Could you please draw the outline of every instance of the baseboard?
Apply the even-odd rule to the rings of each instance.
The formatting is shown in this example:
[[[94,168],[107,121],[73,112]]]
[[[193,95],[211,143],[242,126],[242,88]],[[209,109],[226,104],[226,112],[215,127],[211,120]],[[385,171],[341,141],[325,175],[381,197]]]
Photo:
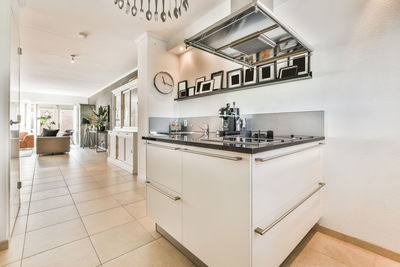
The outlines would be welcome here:
[[[7,240],[3,240],[5,241],[0,241],[0,251],[8,249],[9,245],[9,241]]]
[[[129,173],[134,174],[134,167],[123,162],[119,161],[119,160],[108,157],[107,160],[109,162],[112,164],[113,164],[124,170],[128,171]]]
[[[391,259],[395,261],[400,262],[400,254],[395,252],[379,246],[362,240],[333,230],[317,224],[317,225],[314,226],[313,230],[325,234],[354,245],[359,247],[370,251],[387,258]]]

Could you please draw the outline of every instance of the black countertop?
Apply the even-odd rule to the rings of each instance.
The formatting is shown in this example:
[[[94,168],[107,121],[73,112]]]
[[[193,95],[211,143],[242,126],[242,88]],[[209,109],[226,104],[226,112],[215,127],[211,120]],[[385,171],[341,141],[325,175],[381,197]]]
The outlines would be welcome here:
[[[224,143],[221,142],[222,138],[216,136],[216,134],[211,133],[208,137],[201,133],[193,133],[189,134],[151,134],[141,138],[145,140],[163,142],[191,146],[222,150],[242,153],[253,154],[286,147],[307,143],[324,140],[326,137],[318,136],[297,136],[294,138],[287,136],[279,136],[275,137],[273,142],[264,142],[258,143],[257,140],[252,140],[251,138],[239,137],[229,137],[228,139],[234,142],[237,140],[246,141],[246,144]]]

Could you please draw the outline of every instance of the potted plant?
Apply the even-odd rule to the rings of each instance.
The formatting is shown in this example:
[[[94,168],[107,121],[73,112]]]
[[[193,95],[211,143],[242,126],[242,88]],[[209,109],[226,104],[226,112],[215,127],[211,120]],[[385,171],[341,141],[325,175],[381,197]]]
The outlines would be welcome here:
[[[51,130],[53,125],[56,125],[56,123],[52,120],[50,115],[47,116],[43,116],[39,117],[40,123],[41,128],[42,126],[46,126],[47,128],[47,129]]]
[[[106,123],[108,122],[108,109],[107,109],[102,106],[100,106],[98,110],[92,109],[93,114],[93,118],[90,120],[97,129],[99,131],[105,131],[106,127]]]

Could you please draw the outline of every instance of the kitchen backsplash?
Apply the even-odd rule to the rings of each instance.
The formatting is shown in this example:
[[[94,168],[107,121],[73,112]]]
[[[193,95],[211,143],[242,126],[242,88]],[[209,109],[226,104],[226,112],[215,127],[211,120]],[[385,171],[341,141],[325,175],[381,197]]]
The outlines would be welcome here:
[[[240,117],[246,119],[246,130],[254,131],[259,130],[265,131],[268,130],[273,130],[276,135],[287,135],[291,134],[298,135],[303,135],[324,136],[324,111],[308,111],[306,112],[267,113],[263,114],[244,114]],[[149,132],[168,133],[170,130],[170,125],[175,122],[180,122],[183,127],[181,131],[185,131],[189,132],[196,131],[201,131],[205,124],[209,125],[210,132],[215,132],[222,128],[221,119],[217,116],[211,116],[207,117],[186,117],[178,118],[156,117],[149,117]]]

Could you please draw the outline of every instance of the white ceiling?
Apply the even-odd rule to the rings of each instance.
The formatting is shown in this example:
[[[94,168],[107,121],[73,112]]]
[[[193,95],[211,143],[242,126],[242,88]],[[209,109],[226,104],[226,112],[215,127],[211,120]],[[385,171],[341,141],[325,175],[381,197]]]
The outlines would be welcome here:
[[[146,31],[150,31],[161,36],[169,38],[212,8],[222,0],[189,0],[190,8],[188,12],[184,12],[180,20],[168,21],[167,23],[142,21],[137,17],[125,14],[125,10],[118,9],[114,4],[114,0],[25,0],[21,12],[21,45],[23,49],[23,55],[21,59],[21,91],[51,94],[82,96],[87,96],[104,87],[135,68],[137,64],[136,38]],[[89,32],[88,39],[81,39],[77,36],[79,32]],[[70,64],[71,54],[78,54],[77,64]],[[162,0],[159,0],[159,8],[160,12]],[[139,7],[141,0],[136,0]],[[144,5],[147,10],[147,0]],[[169,0],[165,0],[167,7]],[[132,5],[135,0],[130,0]]]

